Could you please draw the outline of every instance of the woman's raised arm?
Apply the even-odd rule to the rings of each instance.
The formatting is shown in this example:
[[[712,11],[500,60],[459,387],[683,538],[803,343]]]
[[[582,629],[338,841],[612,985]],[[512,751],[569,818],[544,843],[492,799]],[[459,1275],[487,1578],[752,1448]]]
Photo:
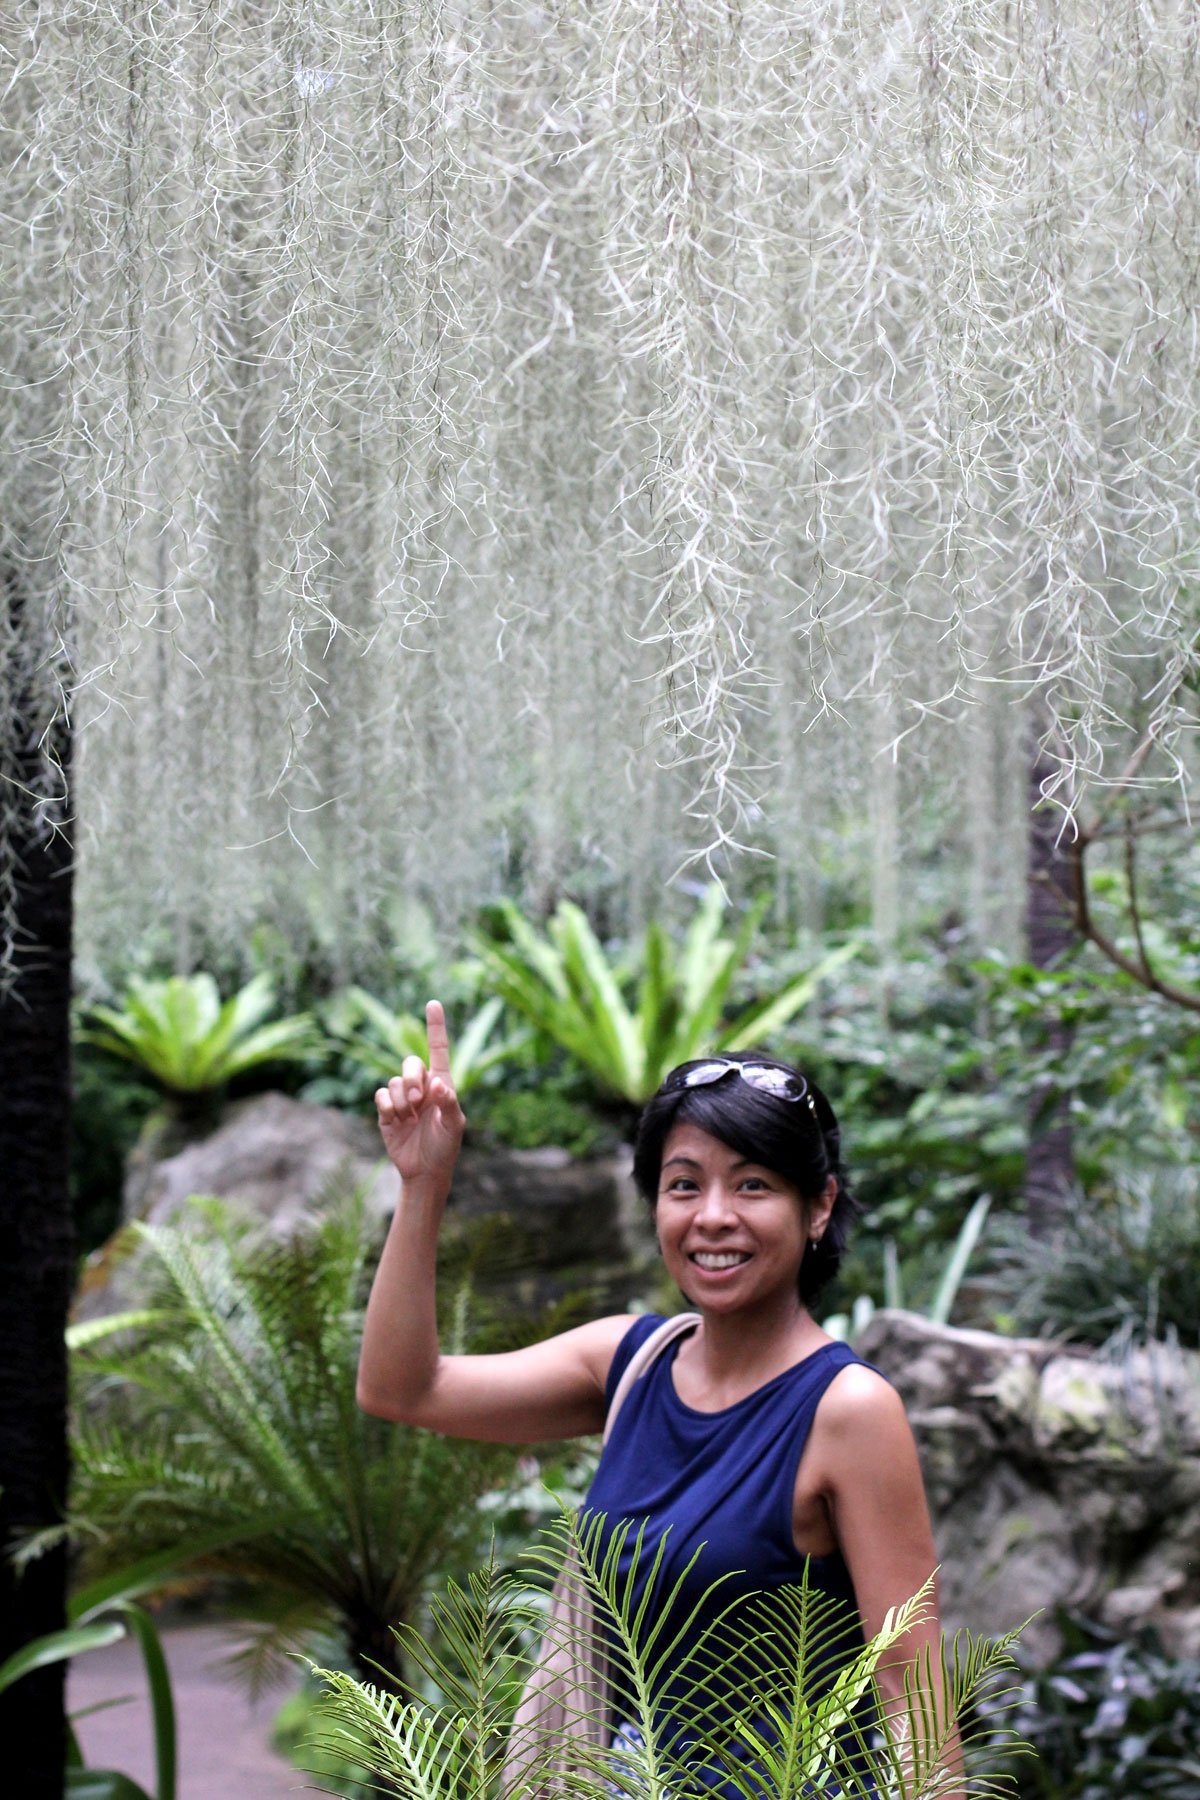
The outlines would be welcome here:
[[[530,1442],[597,1432],[603,1427],[605,1382],[612,1357],[632,1317],[608,1317],[510,1354],[448,1357],[439,1350],[436,1320],[436,1254],[438,1233],[466,1123],[450,1077],[448,1036],[442,1007],[436,1000],[428,1005],[429,1067],[414,1055],[375,1097],[384,1145],[400,1176],[401,1191],[369,1298],[357,1383],[358,1404],[367,1412],[450,1435],[495,1441]]]

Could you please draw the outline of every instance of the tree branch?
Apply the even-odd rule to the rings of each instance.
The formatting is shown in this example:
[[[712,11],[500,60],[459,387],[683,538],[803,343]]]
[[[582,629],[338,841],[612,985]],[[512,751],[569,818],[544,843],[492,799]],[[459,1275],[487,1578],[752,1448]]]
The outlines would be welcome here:
[[[1200,993],[1164,980],[1153,969],[1147,951],[1137,887],[1136,846],[1138,823],[1129,815],[1125,821],[1125,862],[1129,896],[1128,905],[1138,951],[1138,960],[1126,954],[1095,920],[1090,907],[1085,860],[1088,849],[1105,834],[1106,812],[1136,778],[1154,746],[1158,732],[1153,726],[1144,736],[1108,795],[1105,806],[1088,825],[1079,824],[1067,854],[1072,874],[1072,892],[1067,897],[1077,931],[1112,963],[1143,987],[1175,1005],[1200,1015]]]

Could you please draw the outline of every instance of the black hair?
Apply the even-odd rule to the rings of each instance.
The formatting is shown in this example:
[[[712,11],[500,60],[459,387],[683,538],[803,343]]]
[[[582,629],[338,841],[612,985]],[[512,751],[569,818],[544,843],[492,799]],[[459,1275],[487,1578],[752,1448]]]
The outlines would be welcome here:
[[[791,1099],[752,1085],[731,1071],[716,1080],[691,1087],[667,1085],[678,1072],[674,1070],[643,1110],[635,1145],[633,1171],[636,1187],[653,1212],[656,1208],[664,1144],[674,1125],[688,1122],[791,1183],[805,1200],[819,1199],[832,1175],[838,1189],[829,1221],[819,1241],[806,1247],[798,1278],[800,1299],[807,1305],[837,1273],[853,1226],[862,1209],[851,1191],[841,1160],[841,1132],[828,1097],[805,1077],[807,1092],[803,1099]],[[753,1052],[723,1052],[708,1061],[761,1065],[797,1078],[800,1073],[787,1063]]]

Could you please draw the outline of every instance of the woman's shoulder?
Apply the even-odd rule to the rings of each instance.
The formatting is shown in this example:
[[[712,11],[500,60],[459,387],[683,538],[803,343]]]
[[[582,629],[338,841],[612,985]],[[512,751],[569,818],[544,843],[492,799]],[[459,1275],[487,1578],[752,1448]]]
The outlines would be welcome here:
[[[614,1333],[614,1346],[606,1381],[606,1404],[611,1402],[613,1394],[629,1363],[638,1350],[658,1327],[664,1323],[665,1315],[653,1313],[615,1316],[607,1321]]]
[[[883,1443],[897,1431],[909,1436],[910,1430],[902,1400],[892,1383],[874,1366],[849,1352],[844,1360],[840,1358],[820,1403],[818,1419],[822,1434],[832,1441],[870,1440],[872,1434],[880,1434]]]

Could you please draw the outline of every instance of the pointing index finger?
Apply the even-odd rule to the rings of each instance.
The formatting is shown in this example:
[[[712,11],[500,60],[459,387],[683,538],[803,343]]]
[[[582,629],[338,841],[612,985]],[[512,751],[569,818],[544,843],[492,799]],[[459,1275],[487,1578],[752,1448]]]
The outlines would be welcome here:
[[[426,1018],[429,1052],[429,1068],[431,1075],[443,1077],[450,1085],[450,1066],[448,1037],[443,1007],[439,1001],[431,1000],[426,1006]]]

